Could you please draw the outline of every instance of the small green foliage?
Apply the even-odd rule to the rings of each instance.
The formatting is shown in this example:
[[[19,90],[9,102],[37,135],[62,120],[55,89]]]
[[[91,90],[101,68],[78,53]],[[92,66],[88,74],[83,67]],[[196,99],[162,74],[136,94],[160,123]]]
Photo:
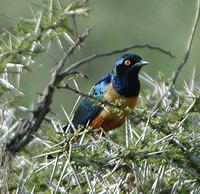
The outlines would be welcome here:
[[[200,113],[200,96],[199,98],[200,95],[198,95],[198,97],[195,102],[193,109],[193,111]]]
[[[22,38],[23,37],[30,33],[31,32],[33,32],[35,28],[36,23],[35,22],[33,19],[26,19],[22,18],[16,22],[13,27],[13,31],[16,32],[17,35]]]

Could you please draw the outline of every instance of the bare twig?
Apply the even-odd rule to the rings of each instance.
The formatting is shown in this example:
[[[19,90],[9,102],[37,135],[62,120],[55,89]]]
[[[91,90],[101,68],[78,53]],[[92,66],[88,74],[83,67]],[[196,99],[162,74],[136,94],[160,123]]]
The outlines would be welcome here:
[[[178,77],[182,69],[187,62],[190,54],[191,49],[195,34],[199,20],[200,16],[200,0],[198,0],[197,3],[197,7],[196,14],[194,20],[193,26],[187,43],[186,48],[186,49],[183,61],[179,64],[173,76],[172,75],[172,79],[168,89],[165,92],[159,99],[154,107],[152,111],[154,112],[159,106],[162,101],[168,93],[172,91],[174,87]]]
[[[60,79],[62,79],[67,76],[71,74],[71,70],[72,71],[76,69],[82,65],[91,61],[97,58],[109,56],[116,54],[125,52],[135,48],[148,48],[152,50],[157,50],[171,57],[175,57],[174,56],[170,51],[167,51],[161,48],[156,46],[152,46],[148,44],[142,44],[140,45],[132,45],[128,47],[121,49],[116,50],[108,52],[98,53],[99,54],[94,54],[79,61],[73,64],[64,70],[60,75]]]

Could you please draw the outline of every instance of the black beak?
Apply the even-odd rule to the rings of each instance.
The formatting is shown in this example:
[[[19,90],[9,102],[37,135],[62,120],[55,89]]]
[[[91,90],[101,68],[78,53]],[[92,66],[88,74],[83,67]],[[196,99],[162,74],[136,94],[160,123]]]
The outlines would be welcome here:
[[[133,66],[141,67],[145,65],[149,64],[149,62],[144,60],[142,60],[140,61]]]

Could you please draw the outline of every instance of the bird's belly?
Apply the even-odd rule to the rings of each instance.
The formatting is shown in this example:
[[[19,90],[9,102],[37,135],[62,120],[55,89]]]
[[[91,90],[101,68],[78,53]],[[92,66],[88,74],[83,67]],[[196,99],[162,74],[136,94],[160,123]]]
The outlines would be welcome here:
[[[127,108],[134,109],[135,106],[137,102],[137,96],[135,97],[125,97],[117,93],[113,88],[111,84],[108,86],[107,92],[104,95],[104,100],[105,100],[109,103],[113,104],[113,106],[111,107],[107,106],[109,107],[102,108],[102,109],[96,116],[96,117],[91,120],[89,124],[92,129],[99,129],[101,128],[106,132],[113,129],[120,127],[124,122],[127,115],[124,111],[123,113],[123,109]],[[115,112],[112,110],[115,106],[115,101],[117,100],[121,100],[121,105],[117,112]],[[121,112],[121,113],[119,112],[120,110]]]
[[[122,125],[124,123],[125,117],[125,116],[121,115],[123,116],[118,116],[117,114],[109,112],[108,110],[104,109],[90,122],[90,127],[93,129],[99,129],[101,128],[106,132],[113,129],[118,127]]]

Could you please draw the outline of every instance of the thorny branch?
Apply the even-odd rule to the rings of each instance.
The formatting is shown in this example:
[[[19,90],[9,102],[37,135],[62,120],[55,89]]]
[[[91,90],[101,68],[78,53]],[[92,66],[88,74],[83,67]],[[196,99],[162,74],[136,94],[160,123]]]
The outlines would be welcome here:
[[[158,100],[152,111],[153,112],[159,107],[162,101],[165,97],[167,94],[171,93],[174,87],[178,77],[182,69],[187,62],[190,54],[191,49],[195,34],[199,20],[200,16],[200,0],[198,0],[197,3],[197,8],[195,17],[191,33],[190,34],[186,47],[185,55],[184,56],[183,60],[178,66],[173,76],[170,84],[168,88],[165,92]]]
[[[158,100],[152,111],[153,112],[155,112],[158,108],[165,97],[167,95],[173,91],[175,84],[182,69],[187,62],[190,54],[192,45],[195,35],[196,29],[197,31],[197,26],[199,21],[200,15],[200,0],[198,0],[197,3],[197,8],[195,17],[191,32],[191,33],[188,40],[184,57],[183,61],[178,66],[173,76],[170,84],[168,88],[165,92]],[[186,157],[188,159],[190,168],[194,169],[199,175],[200,171],[196,163],[192,158],[193,157],[188,156],[187,149],[185,149],[184,145],[180,144],[180,142],[175,139],[172,139],[171,141],[174,145],[178,146]],[[159,129],[157,130],[163,133],[167,135],[168,134],[164,131],[162,130],[160,131]]]
[[[92,55],[73,64],[67,68],[62,72],[62,69],[68,58],[74,51],[85,39],[88,35],[89,31],[93,28],[88,28],[84,34],[78,38],[75,44],[71,46],[62,59],[56,66],[53,72],[51,80],[46,88],[43,92],[41,97],[38,102],[36,109],[31,114],[30,112],[29,118],[22,120],[15,135],[8,141],[1,145],[1,149],[3,150],[3,155],[0,162],[9,155],[10,161],[10,154],[14,154],[19,151],[23,148],[31,141],[33,133],[35,133],[39,128],[46,115],[50,111],[50,107],[52,100],[53,95],[56,88],[63,79],[67,76],[73,74],[76,69],[82,65],[97,58],[108,56],[119,53],[125,52],[131,49],[136,48],[147,48],[159,51],[170,56],[171,57],[175,57],[170,52],[163,49],[159,47],[152,46],[147,44],[139,45],[132,45],[126,48],[121,49]],[[191,34],[189,38],[184,59],[182,63],[178,67],[173,77],[170,85],[168,90],[159,100],[154,109],[157,109],[160,104],[162,100],[173,88],[180,72],[188,60],[192,44],[196,30],[199,18],[200,4],[200,0],[198,0],[198,7],[194,23]],[[68,89],[72,90],[73,89],[68,86]],[[80,91],[78,94],[83,95]],[[73,91],[77,93],[74,89]],[[9,162],[8,160],[5,161]],[[135,155],[132,156],[135,157]]]
[[[68,58],[80,44],[84,41],[88,34],[91,29],[89,27],[83,35],[79,37],[75,44],[71,47],[69,49],[60,62],[56,66],[53,71],[52,78],[46,88],[43,92],[38,102],[36,109],[31,114],[30,112],[29,118],[22,120],[18,128],[17,132],[8,142],[4,142],[5,144],[0,145],[3,151],[4,156],[3,161],[0,154],[0,166],[1,162],[9,164],[12,158],[12,154],[14,154],[19,151],[23,148],[30,142],[33,137],[33,134],[38,130],[46,115],[50,110],[51,101],[56,88],[59,88],[59,83],[67,76],[76,73],[76,68],[90,61],[100,57],[109,56],[118,53],[124,52],[134,48],[146,48],[158,50],[172,57],[174,56],[169,52],[162,49],[158,47],[154,47],[150,45],[146,44],[142,45],[133,45],[123,49],[103,53],[95,54],[91,56],[81,60],[73,64],[67,68],[62,72],[63,67],[65,63]],[[143,159],[150,158],[158,158],[163,159],[172,166],[177,167],[189,172],[189,174],[195,177],[200,180],[199,172],[195,168],[188,155],[187,159],[192,163],[191,164],[191,168],[188,167],[174,161],[170,157],[166,157],[165,153],[159,151],[154,153],[150,152],[137,152],[139,153],[131,152],[124,155],[118,155],[113,158],[104,158],[98,162],[87,160],[80,160],[80,158],[69,157],[70,162],[74,160],[77,164],[81,163],[84,167],[88,165],[90,166],[94,165],[94,167],[98,166],[104,170],[107,168],[111,168],[113,173],[113,169],[128,168],[128,166],[125,162],[121,165],[118,166],[115,162],[109,163],[112,159],[116,159],[125,160],[123,159],[132,160],[139,158]],[[183,67],[187,61],[189,56],[194,36],[199,18],[199,4],[200,0],[198,0],[198,7],[196,19],[193,26],[192,33],[188,42],[187,48],[183,62],[179,65],[172,79],[168,92],[170,92],[173,88],[180,72]],[[97,101],[93,96],[82,93],[66,85],[66,88],[73,91],[82,96],[90,97]],[[98,100],[101,103],[105,105],[109,105],[115,108],[119,108],[116,106],[111,104],[111,105],[104,101]],[[174,144],[180,147],[180,143],[173,141]],[[58,185],[53,189],[57,190]],[[165,133],[161,129],[160,132]],[[158,107],[162,100],[161,98]],[[129,169],[133,172],[132,168]],[[62,177],[61,175],[60,179],[61,181]]]
[[[33,133],[37,131],[48,112],[49,112],[52,99],[56,86],[60,83],[61,79],[58,79],[58,76],[61,70],[66,62],[68,58],[74,51],[86,38],[89,34],[90,30],[94,27],[91,27],[86,30],[87,31],[81,35],[83,36],[78,37],[78,38],[74,45],[70,47],[58,64],[56,65],[54,70],[52,74],[52,78],[51,80],[43,92],[41,97],[38,101],[38,103],[36,109],[32,112],[34,113],[30,113],[29,118],[22,120],[15,135],[9,140],[2,145],[1,146],[5,147],[5,151],[8,152],[15,153],[19,151],[23,148],[31,141]]]
[[[174,137],[170,141],[170,143],[174,145],[180,149],[185,157],[187,158],[190,163],[188,163],[188,166],[190,167],[184,166],[183,166],[175,162],[170,162],[172,163],[180,168],[182,168],[184,169],[193,175],[197,178],[200,179],[199,173],[200,173],[199,169],[197,167],[196,169],[196,164],[188,154],[188,150],[191,148],[191,144],[190,146],[188,142],[186,146],[180,142],[179,141],[179,140]],[[67,84],[63,86],[58,86],[58,88],[64,88],[74,92],[79,95],[85,97],[92,98],[90,99],[94,100],[94,103],[100,103],[103,105],[107,105],[111,108],[113,108],[118,111],[122,112],[125,114],[129,115],[133,114],[133,111],[125,109],[124,109],[120,106],[103,101],[105,100],[95,98],[95,97],[89,94],[86,94],[78,90],[71,87]],[[153,124],[152,124],[150,120],[149,125],[153,128],[154,128],[159,132],[165,134],[166,136],[170,134],[168,131],[163,129],[165,127],[161,125],[156,126]],[[175,129],[170,129],[173,131],[175,131]],[[170,160],[166,160],[167,162]]]

